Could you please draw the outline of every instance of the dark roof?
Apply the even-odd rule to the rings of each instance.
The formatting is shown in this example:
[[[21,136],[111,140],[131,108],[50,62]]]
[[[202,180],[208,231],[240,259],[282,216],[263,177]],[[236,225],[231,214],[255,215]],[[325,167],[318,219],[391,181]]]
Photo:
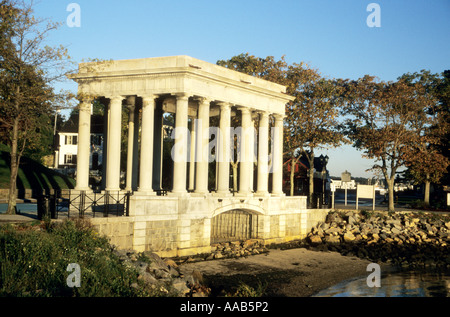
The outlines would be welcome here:
[[[314,167],[316,171],[322,171],[324,168],[326,171],[326,167],[327,163],[325,163],[323,164],[321,159],[319,158],[321,157],[314,157]],[[309,163],[307,159],[303,156],[302,156],[300,160],[308,169],[309,167]]]
[[[322,171],[322,170],[324,167],[326,171],[326,167],[327,163],[323,164],[321,159],[319,158],[321,157],[315,157],[314,160],[314,167],[316,170],[317,171]],[[299,161],[298,164],[300,164],[303,166],[307,169],[309,169],[309,163],[308,159],[304,156],[302,156]],[[291,160],[290,158],[285,164]],[[326,166],[323,166],[324,165]]]
[[[58,132],[69,133],[78,133],[78,127],[79,115],[77,114],[72,114],[69,119],[65,122],[63,124],[59,130],[58,131]],[[104,119],[102,115],[92,115],[91,118],[91,133],[95,133],[102,134],[103,132],[104,123]]]

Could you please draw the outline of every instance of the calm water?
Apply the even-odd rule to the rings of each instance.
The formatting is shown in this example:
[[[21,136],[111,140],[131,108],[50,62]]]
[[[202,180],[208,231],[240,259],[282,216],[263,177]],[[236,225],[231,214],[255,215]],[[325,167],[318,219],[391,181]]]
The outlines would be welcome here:
[[[17,206],[17,210],[21,212],[28,213],[37,212],[37,204],[29,203],[18,203]],[[0,214],[6,212],[8,204],[0,204]]]
[[[366,277],[345,281],[322,291],[315,295],[315,297],[450,297],[450,272],[442,273],[410,271],[390,273],[381,276],[381,288],[367,286]]]

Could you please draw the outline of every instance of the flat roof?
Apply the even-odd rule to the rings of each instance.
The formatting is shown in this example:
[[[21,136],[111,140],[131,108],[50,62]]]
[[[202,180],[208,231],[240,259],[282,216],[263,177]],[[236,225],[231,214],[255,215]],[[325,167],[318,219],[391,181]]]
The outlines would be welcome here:
[[[269,110],[270,106],[275,113],[284,113],[284,105],[295,98],[286,94],[286,87],[282,85],[184,55],[178,56],[158,57],[83,63],[79,64],[79,72],[69,77],[79,84],[79,92],[95,95],[109,94],[130,95],[150,93],[157,95],[188,92],[198,96],[203,96],[214,100],[228,102],[239,105]]]

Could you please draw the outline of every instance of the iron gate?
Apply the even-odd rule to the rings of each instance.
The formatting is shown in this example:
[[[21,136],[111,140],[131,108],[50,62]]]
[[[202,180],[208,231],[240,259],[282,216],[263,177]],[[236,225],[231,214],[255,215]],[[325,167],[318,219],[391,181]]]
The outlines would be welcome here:
[[[211,243],[216,243],[234,241],[253,239],[258,238],[258,224],[259,216],[256,214],[241,210],[233,210],[218,215],[212,218],[211,223]]]

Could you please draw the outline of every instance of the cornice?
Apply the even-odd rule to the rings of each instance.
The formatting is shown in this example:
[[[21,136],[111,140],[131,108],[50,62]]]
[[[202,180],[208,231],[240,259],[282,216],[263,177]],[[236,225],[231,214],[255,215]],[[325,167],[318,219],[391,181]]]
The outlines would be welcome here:
[[[136,79],[173,77],[190,78],[199,78],[203,81],[212,83],[216,83],[223,86],[232,87],[242,90],[265,95],[288,102],[295,99],[295,98],[281,91],[279,92],[263,87],[256,85],[251,82],[229,78],[195,68],[189,67],[174,67],[170,68],[145,70],[123,71],[115,71],[91,73],[81,73],[70,76],[70,78],[80,84],[87,84],[98,81],[103,82]],[[280,88],[285,86],[283,86],[277,84]]]

